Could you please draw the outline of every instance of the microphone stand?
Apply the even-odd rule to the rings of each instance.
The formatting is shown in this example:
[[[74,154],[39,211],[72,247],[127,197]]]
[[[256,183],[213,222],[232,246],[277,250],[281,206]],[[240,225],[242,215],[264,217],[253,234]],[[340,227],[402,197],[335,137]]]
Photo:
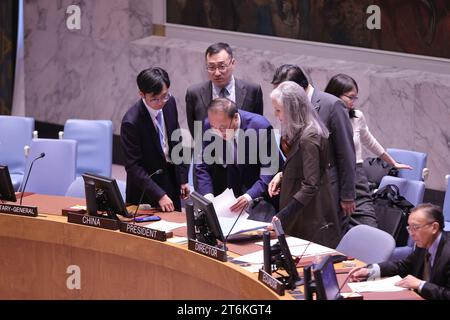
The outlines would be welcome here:
[[[35,161],[44,157],[45,157],[45,153],[43,152],[31,162],[30,169],[28,171],[27,177],[22,190],[20,200],[20,205],[22,205],[22,202],[26,186],[32,169],[33,165]]]
[[[224,250],[227,250],[226,246],[227,240],[231,233],[231,232],[239,219],[242,214],[246,208],[248,206],[244,206],[241,210],[238,216],[234,222],[232,226],[224,240],[223,247],[224,245]]]
[[[144,196],[146,190],[146,186],[144,186],[137,206],[133,215],[133,224],[137,223],[136,222],[136,217],[139,207],[140,206]],[[151,179],[152,176],[156,174],[160,174],[164,171],[161,169],[159,169],[157,170],[151,174],[150,174],[149,178]]]

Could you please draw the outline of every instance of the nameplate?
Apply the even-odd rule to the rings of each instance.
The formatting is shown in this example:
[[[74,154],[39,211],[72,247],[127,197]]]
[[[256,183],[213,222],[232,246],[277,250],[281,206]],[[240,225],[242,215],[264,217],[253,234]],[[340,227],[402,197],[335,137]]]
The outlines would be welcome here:
[[[225,262],[227,261],[227,255],[225,250],[200,242],[195,240],[189,239],[188,244],[188,248],[189,250],[194,251],[198,253],[220,261]]]
[[[284,296],[285,288],[284,289],[284,284],[266,272],[262,269],[259,270],[258,280],[262,282],[265,285],[276,293],[281,296]]]
[[[0,202],[0,213],[1,213],[24,216],[33,217],[37,217],[38,213],[37,207],[33,206],[26,206],[7,204],[1,204]]]
[[[161,241],[165,241],[172,236],[172,232],[166,232],[138,225],[131,223],[126,223],[122,222],[120,226],[120,231],[126,233],[146,238]]]
[[[107,218],[100,217],[88,215],[86,214],[81,214],[70,212],[68,212],[68,222],[83,225],[112,230],[116,230],[119,229],[119,221]]]

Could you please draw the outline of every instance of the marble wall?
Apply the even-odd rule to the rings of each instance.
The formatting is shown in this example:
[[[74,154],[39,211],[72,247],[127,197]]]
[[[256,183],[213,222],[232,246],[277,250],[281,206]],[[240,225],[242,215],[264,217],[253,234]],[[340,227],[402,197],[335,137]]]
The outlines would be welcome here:
[[[177,100],[181,125],[186,128],[184,94],[188,85],[205,80],[204,51],[209,43],[151,36],[146,37],[151,31],[151,1],[139,0],[101,0],[91,1],[78,1],[82,10],[82,27],[80,31],[68,31],[65,25],[65,9],[70,3],[76,5],[77,1],[31,0],[25,2],[25,56],[26,114],[41,121],[62,124],[69,118],[112,119],[115,134],[119,134],[120,122],[123,115],[137,98],[135,78],[139,70],[156,64],[168,70],[172,82],[171,89]],[[365,113],[371,131],[385,147],[393,147],[428,152],[428,165],[431,174],[426,182],[427,188],[445,190],[444,176],[450,172],[450,76],[398,68],[305,56],[301,52],[293,54],[239,47],[234,49],[237,62],[236,77],[260,83],[263,89],[265,106],[264,113],[274,125],[278,126],[270,106],[271,78],[276,67],[283,63],[299,64],[304,68],[317,88],[323,89],[331,76],[340,72],[347,73],[356,79],[360,88],[359,106]]]

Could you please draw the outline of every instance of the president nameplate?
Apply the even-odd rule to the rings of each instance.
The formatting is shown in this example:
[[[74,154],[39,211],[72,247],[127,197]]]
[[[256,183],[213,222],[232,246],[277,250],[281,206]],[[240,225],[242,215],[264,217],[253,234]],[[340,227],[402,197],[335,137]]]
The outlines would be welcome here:
[[[166,232],[138,225],[131,223],[121,223],[120,227],[120,231],[126,233],[146,238],[161,241],[166,241],[167,239],[168,238],[172,236],[172,232]]]
[[[37,207],[33,206],[11,205],[13,204],[1,204],[0,202],[0,213],[4,213],[7,214],[25,216],[31,217],[35,217],[39,214],[38,213]]]
[[[209,257],[220,261],[225,262],[227,261],[227,256],[226,251],[217,247],[206,244],[195,240],[189,239],[188,244],[188,249],[190,250]]]
[[[280,281],[262,269],[259,270],[258,280],[260,281],[269,288],[281,296],[284,296],[285,291],[284,284]]]
[[[112,230],[115,230],[119,229],[119,221],[107,218],[106,218],[84,214],[80,214],[71,212],[68,212],[68,222],[83,225]]]

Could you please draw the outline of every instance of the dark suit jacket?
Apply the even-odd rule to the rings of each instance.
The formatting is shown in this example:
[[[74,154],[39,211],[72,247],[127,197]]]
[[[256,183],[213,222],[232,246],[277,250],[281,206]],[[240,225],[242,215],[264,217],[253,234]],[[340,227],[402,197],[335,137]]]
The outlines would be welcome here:
[[[339,197],[336,201],[344,199],[355,199],[355,182],[356,160],[353,138],[353,131],[346,107],[340,99],[327,93],[315,89],[311,101],[318,113],[320,118],[330,132],[329,141],[330,146],[329,151],[330,164],[335,167],[337,172],[330,171],[331,184],[337,183],[339,188]]]
[[[207,108],[212,99],[212,81],[208,81],[203,83],[194,85],[188,88],[185,96],[186,104],[186,113],[188,126],[193,138],[194,136],[194,121],[203,121],[207,116]],[[263,115],[263,97],[261,87],[259,85],[235,78],[235,92],[236,104],[239,109]]]
[[[314,133],[304,133],[302,137],[298,136],[291,144],[291,148],[287,156],[283,169],[283,176],[281,184],[280,201],[280,209],[282,209],[294,198],[303,205],[302,209],[294,214],[291,214],[285,217],[280,217],[284,229],[286,234],[319,243],[332,248],[336,247],[340,239],[340,230],[334,198],[331,192],[331,187],[327,172],[328,162],[328,141]],[[321,227],[330,224],[328,228],[321,229]]]
[[[422,289],[420,295],[426,299],[441,299],[450,300],[450,232],[443,232],[436,254],[434,263],[431,272],[431,277],[430,282],[426,282]],[[379,264],[382,277],[398,275],[404,277],[410,274],[420,279],[423,279],[423,263],[426,249],[417,247],[406,259],[398,261],[388,261]]]
[[[248,133],[251,129],[256,131],[257,142],[250,145],[250,140],[245,138],[245,160],[243,164],[229,164],[226,168],[226,172],[227,186],[232,188],[236,197],[246,193],[254,199],[261,196],[267,197],[267,192],[268,184],[276,172],[277,174],[283,163],[282,158],[273,135],[271,124],[263,116],[240,110],[239,111],[241,122],[241,130]],[[208,193],[217,194],[223,190],[215,190],[213,185],[215,166],[223,167],[222,164],[208,164],[203,161],[195,166],[198,182],[198,192],[203,195]],[[268,175],[261,169],[270,167],[271,163],[265,163],[260,155],[261,151],[259,146],[266,145],[268,151],[275,150],[276,154],[273,158],[277,158],[278,164],[274,163]],[[207,118],[204,123],[204,131],[209,130],[211,127]],[[203,150],[212,143],[211,141],[203,141]],[[257,130],[266,130],[265,134],[259,135]],[[256,161],[250,161],[252,156],[256,156]],[[243,150],[242,145],[238,145],[238,149]],[[215,156],[215,160],[219,161],[219,157]],[[267,153],[264,149],[263,156]],[[219,138],[222,145],[223,140]]]
[[[158,200],[166,193],[175,204],[176,210],[180,210],[180,185],[187,182],[187,167],[183,165],[179,165],[174,168],[167,163],[161,147],[157,130],[145,105],[141,99],[127,111],[123,118],[121,126],[121,138],[122,146],[125,158],[125,168],[127,173],[126,202],[137,204],[144,187],[145,191],[144,203],[149,203],[158,207]],[[170,139],[173,131],[179,128],[178,117],[175,100],[172,96],[163,108],[163,113],[167,135],[169,143],[169,155],[177,142]],[[163,173],[159,175],[155,175],[150,179],[148,176],[159,169],[164,169]]]

